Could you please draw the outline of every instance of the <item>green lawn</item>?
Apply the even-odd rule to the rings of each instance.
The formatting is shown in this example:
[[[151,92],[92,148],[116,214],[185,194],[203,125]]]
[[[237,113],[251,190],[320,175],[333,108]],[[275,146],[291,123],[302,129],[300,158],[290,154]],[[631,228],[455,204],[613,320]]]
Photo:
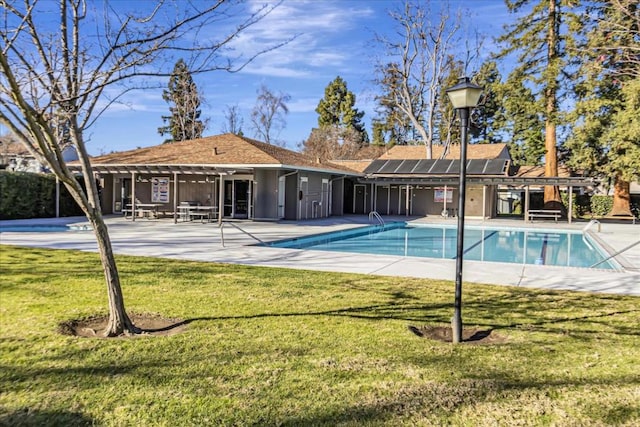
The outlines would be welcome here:
[[[186,333],[165,337],[144,337],[133,339],[90,339],[58,335],[56,328],[60,322],[106,313],[106,292],[97,254],[0,246],[0,425],[54,425],[181,426],[196,425],[281,426],[444,425],[640,425],[640,298],[465,284],[463,295],[464,324],[506,336],[506,343],[486,345],[456,345],[420,338],[408,331],[408,325],[447,325],[452,314],[453,282],[187,262],[136,257],[117,257],[128,310],[190,320]]]

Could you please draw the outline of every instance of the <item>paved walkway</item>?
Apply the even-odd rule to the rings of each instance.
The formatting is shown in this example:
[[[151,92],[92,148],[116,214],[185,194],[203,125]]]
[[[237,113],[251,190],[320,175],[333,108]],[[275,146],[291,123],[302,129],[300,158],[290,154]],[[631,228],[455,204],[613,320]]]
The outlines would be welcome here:
[[[418,277],[453,280],[455,276],[455,260],[378,255],[352,254],[347,256],[333,252],[274,248],[255,246],[256,240],[268,241],[358,227],[369,223],[367,216],[346,216],[319,220],[295,222],[262,222],[244,221],[236,223],[245,233],[228,224],[223,227],[224,243],[223,248],[220,230],[216,224],[204,224],[197,222],[173,224],[173,220],[138,220],[134,222],[118,217],[106,218],[115,253],[204,261],[327,271],[350,272],[402,277]],[[640,243],[616,259],[626,267],[625,271],[615,272],[608,270],[481,262],[464,260],[463,281],[489,284],[623,294],[640,296]],[[95,251],[97,247],[93,233],[88,231],[62,233],[0,232],[0,244]],[[592,233],[611,254],[640,240],[640,225],[601,223],[601,231],[597,232],[597,224],[591,227]],[[0,227],[12,224],[62,224],[85,223],[85,219],[76,217],[45,220],[0,221]],[[482,225],[520,227],[524,225],[522,221],[508,220],[483,221],[468,219],[467,225]],[[527,226],[548,229],[552,228],[581,230],[587,223],[557,224],[545,221]],[[456,219],[428,218],[410,218],[418,222],[456,224]],[[408,219],[404,217],[385,218],[387,221]]]

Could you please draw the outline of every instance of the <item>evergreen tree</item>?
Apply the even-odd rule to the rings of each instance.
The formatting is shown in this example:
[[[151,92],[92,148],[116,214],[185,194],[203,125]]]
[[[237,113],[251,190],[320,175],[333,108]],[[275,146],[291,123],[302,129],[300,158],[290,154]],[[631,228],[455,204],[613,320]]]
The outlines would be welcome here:
[[[316,111],[319,115],[318,120],[318,124],[320,128],[329,127],[335,127],[343,130],[352,129],[358,132],[362,135],[362,141],[368,142],[368,137],[362,121],[364,115],[364,111],[359,111],[355,108],[356,98],[355,94],[347,89],[347,83],[338,75],[325,89],[325,97],[319,101]]]
[[[511,73],[504,84],[494,87],[498,92],[497,98],[501,100],[504,110],[504,115],[498,117],[497,127],[503,130],[514,165],[541,165],[545,152],[544,120],[540,112],[540,106],[531,89],[526,85],[522,76],[517,73]]]
[[[568,30],[561,34],[561,30],[570,29],[573,15],[568,12],[579,4],[579,0],[505,0],[510,12],[517,13],[528,10],[528,13],[518,18],[515,23],[505,26],[506,33],[497,39],[506,46],[498,55],[501,58],[517,52],[518,65],[513,72],[527,81],[533,89],[533,93],[543,114],[545,126],[544,130],[545,142],[545,176],[553,177],[558,175],[557,150],[557,127],[560,123],[560,112],[558,99],[560,95],[561,79],[565,78],[568,71],[565,52],[567,45],[574,43]],[[546,186],[544,195],[545,205],[551,207],[562,206],[558,187]],[[566,6],[567,11],[562,10]]]
[[[200,106],[202,100],[196,86],[185,62],[181,58],[176,64],[169,81],[168,89],[164,90],[162,96],[164,100],[170,104],[170,116],[162,116],[163,121],[166,125],[157,129],[161,136],[170,135],[164,142],[166,143],[201,138],[206,125],[200,118],[201,113]]]
[[[483,97],[481,101],[481,108],[477,108],[472,115],[471,141],[477,143],[495,143],[502,142],[504,134],[505,110],[502,97],[503,93],[501,80],[501,76],[495,61],[488,61],[483,64],[473,80],[477,84],[483,87]]]
[[[576,86],[577,103],[574,117],[577,122],[573,135],[567,143],[570,155],[569,164],[607,179],[614,189],[614,202],[610,215],[631,215],[630,205],[629,182],[640,179],[640,84],[640,61],[632,54],[640,49],[638,3],[624,0],[617,3],[600,3],[592,11],[591,19],[583,21],[584,44],[577,50],[581,65],[579,75],[584,77]]]

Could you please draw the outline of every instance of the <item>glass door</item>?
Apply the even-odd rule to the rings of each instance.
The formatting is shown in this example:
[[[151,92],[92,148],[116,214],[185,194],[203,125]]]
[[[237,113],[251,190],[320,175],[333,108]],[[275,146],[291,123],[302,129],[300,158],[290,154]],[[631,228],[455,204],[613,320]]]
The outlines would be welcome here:
[[[234,218],[240,218],[244,219],[248,218],[249,196],[249,180],[234,180],[234,191],[235,195],[234,208]]]

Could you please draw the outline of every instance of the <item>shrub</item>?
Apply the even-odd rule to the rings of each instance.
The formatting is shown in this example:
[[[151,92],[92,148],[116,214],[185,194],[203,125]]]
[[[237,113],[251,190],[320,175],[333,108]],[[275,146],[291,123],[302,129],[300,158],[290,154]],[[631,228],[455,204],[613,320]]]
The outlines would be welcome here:
[[[590,208],[591,214],[594,216],[604,216],[608,214],[611,210],[613,205],[613,197],[604,195],[594,195],[591,197]]]
[[[18,219],[54,217],[56,200],[55,179],[54,175],[47,175],[24,172],[16,172],[0,171],[0,219]],[[60,216],[66,216],[82,215],[82,212],[64,186],[60,186]]]

